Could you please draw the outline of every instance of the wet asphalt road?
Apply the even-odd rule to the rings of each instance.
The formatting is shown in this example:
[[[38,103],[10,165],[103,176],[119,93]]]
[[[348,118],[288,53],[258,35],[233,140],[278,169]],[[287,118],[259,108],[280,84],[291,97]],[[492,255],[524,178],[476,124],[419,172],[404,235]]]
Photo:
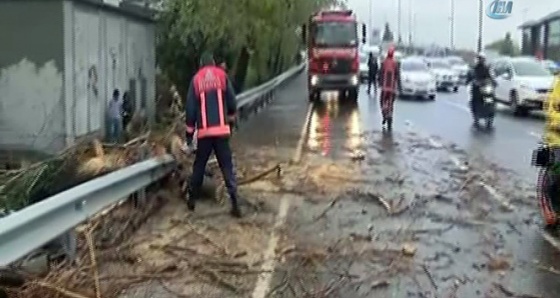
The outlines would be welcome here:
[[[476,132],[471,127],[471,118],[467,108],[468,94],[464,87],[457,93],[439,93],[435,101],[401,100],[396,101],[394,132],[392,136],[381,135],[379,103],[362,88],[357,104],[339,103],[336,94],[323,94],[323,101],[315,106],[309,124],[309,135],[306,142],[304,161],[317,164],[330,164],[325,171],[342,176],[388,176],[383,182],[372,180],[359,187],[352,200],[335,209],[322,226],[311,225],[308,220],[325,208],[323,203],[302,203],[292,207],[287,226],[293,230],[292,239],[299,246],[318,244],[330,251],[336,249],[329,239],[337,243],[351,234],[355,238],[374,226],[380,231],[374,240],[399,243],[405,240],[413,240],[423,262],[436,269],[423,269],[429,278],[419,282],[415,276],[393,284],[384,292],[360,291],[348,286],[331,297],[560,297],[560,283],[558,273],[542,270],[543,267],[560,268],[556,249],[543,239],[538,227],[540,220],[534,204],[529,195],[536,172],[530,165],[531,150],[536,146],[543,124],[542,114],[536,113],[526,118],[515,118],[506,107],[501,107],[495,122],[496,130],[491,133]],[[305,81],[302,75],[284,88],[272,104],[249,121],[238,136],[238,140],[254,146],[277,144],[281,158],[288,159],[297,143],[308,105],[305,92]],[[468,198],[484,197],[473,204],[453,199],[452,208],[438,201],[442,198],[462,198],[460,186],[465,177],[457,177],[450,168],[458,167],[449,162],[449,157],[454,155],[460,160],[479,155],[516,173],[494,172],[496,179],[523,186],[518,189],[519,194],[510,198],[517,203],[515,211],[504,212],[491,196],[475,188]],[[376,190],[402,197],[405,202],[411,195],[422,205],[403,218],[390,218],[373,206],[371,200],[363,200],[364,193],[372,184]],[[366,268],[340,259],[326,262],[338,268],[344,267],[361,277],[367,272],[395,267],[390,262],[379,268]],[[508,256],[506,273],[495,273],[488,269],[498,254]],[[357,169],[351,161],[362,155],[375,161]],[[303,260],[288,258],[279,268],[297,268]],[[424,228],[405,237],[399,234],[404,225]],[[276,289],[286,277],[278,273],[271,285]],[[284,291],[275,293],[279,297],[301,297],[302,293],[296,294]],[[413,169],[426,172],[422,176],[399,171],[403,169]],[[411,183],[393,182],[409,174]],[[447,235],[446,224],[453,221],[452,233]],[[324,181],[325,188],[336,186],[336,182]],[[486,171],[484,162],[476,171]],[[508,188],[511,184],[506,183],[495,187]],[[502,290],[492,287],[499,284],[505,286]],[[430,229],[443,230],[433,235]],[[456,150],[450,143],[457,144],[461,150]],[[392,253],[380,250],[379,255]],[[523,293],[535,296],[514,296]],[[318,283],[328,284],[327,278]],[[425,232],[426,238],[416,235]],[[449,288],[456,288],[450,295]]]

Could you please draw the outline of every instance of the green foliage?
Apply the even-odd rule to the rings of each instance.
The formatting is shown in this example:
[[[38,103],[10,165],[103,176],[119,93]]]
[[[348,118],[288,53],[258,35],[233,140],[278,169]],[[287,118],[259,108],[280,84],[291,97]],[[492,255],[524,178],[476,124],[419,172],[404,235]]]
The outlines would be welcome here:
[[[267,80],[294,64],[295,55],[301,46],[295,30],[306,21],[311,13],[321,7],[335,3],[333,0],[198,0],[170,0],[165,3],[163,12],[159,15],[157,52],[158,64],[167,78],[176,84],[181,94],[185,94],[190,79],[197,69],[200,55],[204,50],[213,52],[217,60],[226,62],[232,79],[237,87],[238,91],[252,86],[243,86],[250,67],[251,84],[257,84]]]
[[[520,54],[520,51],[518,45],[512,40],[510,32],[507,32],[504,38],[493,42],[489,44],[485,47],[486,49],[493,50],[499,52],[499,54],[507,56],[516,56]]]
[[[382,41],[385,42],[390,42],[394,41],[394,35],[390,28],[388,21],[385,25],[384,31],[382,37]]]

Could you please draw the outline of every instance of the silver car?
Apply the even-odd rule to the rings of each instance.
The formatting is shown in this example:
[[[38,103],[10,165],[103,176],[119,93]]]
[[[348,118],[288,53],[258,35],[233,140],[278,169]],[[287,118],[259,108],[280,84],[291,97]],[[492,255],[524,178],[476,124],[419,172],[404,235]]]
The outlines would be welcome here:
[[[453,67],[443,59],[430,59],[429,62],[429,66],[436,79],[436,86],[437,90],[452,90],[453,92],[457,92],[459,87],[459,78],[455,71],[451,68]]]
[[[434,100],[436,96],[436,81],[434,76],[430,71],[426,63],[421,59],[410,58],[406,58],[401,61],[400,69],[401,73],[402,92],[398,94],[402,97],[410,97],[427,98],[431,100]]]

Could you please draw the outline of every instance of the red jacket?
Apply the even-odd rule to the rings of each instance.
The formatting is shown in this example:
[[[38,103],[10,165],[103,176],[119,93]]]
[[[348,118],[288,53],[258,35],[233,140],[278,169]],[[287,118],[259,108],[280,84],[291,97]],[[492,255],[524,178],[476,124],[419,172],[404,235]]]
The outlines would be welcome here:
[[[396,92],[397,86],[400,87],[400,66],[398,62],[393,58],[386,58],[382,63],[380,71],[380,75],[379,79],[382,91],[389,92]]]
[[[191,82],[187,96],[186,105],[186,122],[188,134],[193,134],[196,128],[198,131],[197,138],[216,137],[228,137],[231,133],[229,122],[233,120],[237,111],[236,100],[233,88],[224,70],[216,66],[205,66],[196,73]]]

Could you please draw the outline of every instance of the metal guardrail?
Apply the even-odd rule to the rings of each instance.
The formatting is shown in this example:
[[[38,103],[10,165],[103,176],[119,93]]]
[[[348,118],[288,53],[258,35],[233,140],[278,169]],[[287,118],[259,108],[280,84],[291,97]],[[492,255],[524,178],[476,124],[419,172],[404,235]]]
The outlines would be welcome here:
[[[76,249],[76,238],[74,228],[105,209],[115,204],[134,193],[143,191],[145,187],[161,179],[175,168],[176,162],[170,154],[161,157],[153,158],[140,162],[84,183],[18,211],[0,219],[0,268],[7,266],[17,261],[41,247],[57,239],[61,241],[65,254],[71,258],[75,257]],[[246,119],[252,111],[261,107],[271,99],[276,88],[303,70],[303,65],[299,65],[263,84],[238,95],[238,108],[242,118]]]

